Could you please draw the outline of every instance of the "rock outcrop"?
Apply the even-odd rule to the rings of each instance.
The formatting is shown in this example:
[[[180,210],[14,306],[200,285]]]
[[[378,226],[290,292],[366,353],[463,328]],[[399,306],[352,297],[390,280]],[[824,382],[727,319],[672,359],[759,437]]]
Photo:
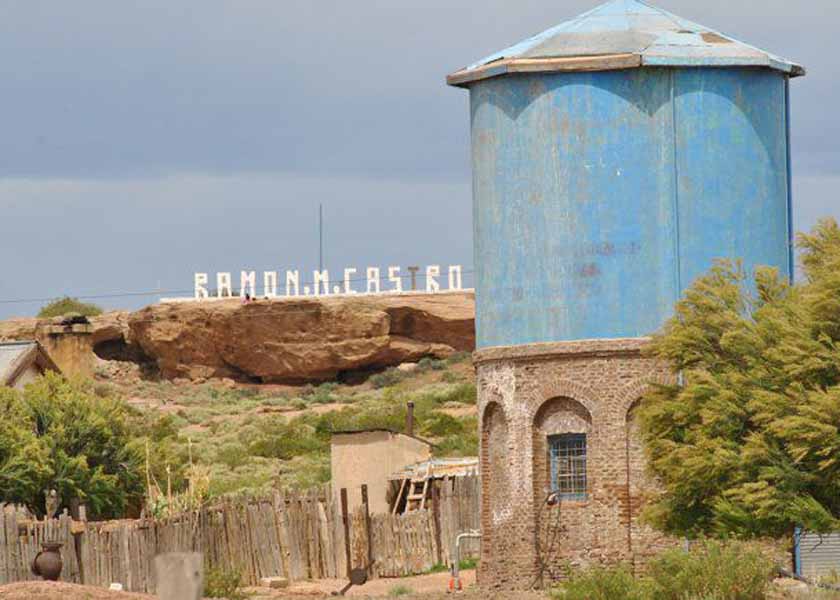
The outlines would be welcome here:
[[[243,305],[238,300],[198,303],[156,304],[129,315],[130,340],[147,356],[153,358],[164,377],[197,379],[215,377],[271,383],[327,381],[348,373],[377,370],[430,356],[444,357],[458,351],[472,351],[475,345],[473,293],[413,295],[307,298],[268,301],[262,300]]]
[[[0,341],[9,340],[37,340],[42,341],[58,327],[62,325],[64,319],[60,317],[42,319],[31,317],[33,318],[19,318],[0,321]],[[92,341],[94,345],[110,341],[124,341],[129,333],[128,323],[129,311],[112,311],[98,316],[88,318],[92,329]]]
[[[472,292],[456,293],[307,298],[264,300],[243,304],[238,300],[155,304],[133,313],[112,312],[90,319],[92,346],[99,358],[154,365],[163,377],[192,379],[229,378],[244,382],[293,383],[328,381],[344,376],[380,370],[426,357],[444,357],[456,352],[474,350],[474,301]],[[54,328],[54,320],[16,319],[0,322],[0,339],[44,339]]]

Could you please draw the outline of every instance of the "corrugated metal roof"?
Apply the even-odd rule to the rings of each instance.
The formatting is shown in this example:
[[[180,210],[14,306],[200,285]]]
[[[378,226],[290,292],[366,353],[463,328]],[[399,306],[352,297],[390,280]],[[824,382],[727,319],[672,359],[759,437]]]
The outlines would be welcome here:
[[[37,342],[33,341],[26,341],[22,342],[14,342],[0,343],[0,385],[8,385],[12,377],[21,365],[21,362],[31,359],[38,346]]]
[[[695,67],[699,66],[722,67],[747,66],[768,67],[796,76],[805,74],[801,66],[734,39],[712,29],[692,22],[637,0],[612,0],[601,6],[499,52],[491,55],[450,76],[449,84],[462,85],[472,81],[511,72],[598,70],[598,61],[589,60],[579,65],[570,59],[605,57],[600,70],[646,66]],[[515,69],[517,61],[528,69]]]
[[[443,458],[433,459],[410,465],[390,476],[391,480],[413,479],[428,476],[435,478],[474,475],[478,473],[478,457],[464,457],[462,458]]]

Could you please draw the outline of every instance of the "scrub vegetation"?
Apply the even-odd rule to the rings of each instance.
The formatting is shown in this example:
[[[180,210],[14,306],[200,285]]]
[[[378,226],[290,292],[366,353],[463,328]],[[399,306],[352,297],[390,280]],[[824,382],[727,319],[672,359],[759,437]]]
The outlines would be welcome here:
[[[96,304],[82,302],[76,298],[64,297],[52,301],[41,308],[37,316],[40,318],[49,318],[65,316],[73,314],[88,317],[100,315],[104,311]]]
[[[239,386],[217,382],[198,384],[119,378],[100,368],[96,388],[102,395],[122,397],[131,407],[132,418],[148,443],[149,477],[154,489],[149,509],[156,514],[170,512],[233,493],[259,493],[273,487],[307,488],[330,481],[329,445],[331,432],[376,428],[404,431],[407,401],[415,402],[416,434],[434,443],[436,456],[476,456],[478,448],[474,376],[468,354],[458,354],[445,361],[423,361],[412,371],[388,370],[389,385],[381,386],[376,374],[365,383],[351,386],[332,382],[314,386],[292,387],[270,386]]]
[[[551,594],[556,600],[767,600],[771,598],[773,576],[775,572],[773,563],[758,546],[742,542],[725,543],[710,541],[698,544],[688,552],[678,549],[664,552],[650,563],[644,576],[635,579],[627,565],[608,568],[598,567],[581,572],[569,571],[569,581]]]

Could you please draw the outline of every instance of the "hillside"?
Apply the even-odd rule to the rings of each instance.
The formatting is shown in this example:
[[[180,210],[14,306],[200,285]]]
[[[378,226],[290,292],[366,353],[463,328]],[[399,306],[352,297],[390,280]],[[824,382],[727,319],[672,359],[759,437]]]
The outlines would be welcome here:
[[[174,491],[186,489],[189,478],[211,497],[234,492],[256,492],[272,486],[307,487],[330,480],[329,443],[330,431],[377,427],[403,429],[407,401],[415,402],[418,434],[435,443],[437,456],[477,455],[476,393],[474,372],[468,353],[456,353],[445,359],[424,359],[379,373],[360,384],[329,382],[314,386],[240,384],[228,379],[195,383],[184,380],[173,381],[144,379],[137,364],[101,360],[96,371],[96,393],[103,396],[120,396],[133,408],[152,441],[149,449],[152,473],[162,491],[167,486],[167,465]]]
[[[135,312],[113,312],[90,318],[90,334],[81,345],[71,344],[77,362],[92,366],[96,395],[121,397],[134,411],[138,434],[149,439],[149,478],[162,493],[171,487],[174,496],[188,488],[203,498],[234,492],[257,492],[273,485],[303,487],[329,481],[329,439],[331,431],[371,427],[403,428],[407,401],[415,401],[419,434],[437,443],[438,455],[476,455],[475,380],[469,354],[474,345],[473,294],[457,293],[280,299],[242,304],[239,300],[156,304]],[[17,319],[0,322],[0,339],[40,339],[47,345],[61,329],[60,319]]]

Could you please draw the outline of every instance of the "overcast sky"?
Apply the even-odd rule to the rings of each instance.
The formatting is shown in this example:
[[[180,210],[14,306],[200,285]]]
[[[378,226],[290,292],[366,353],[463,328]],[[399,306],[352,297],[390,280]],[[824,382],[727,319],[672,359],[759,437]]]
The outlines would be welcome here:
[[[45,297],[191,289],[193,272],[299,268],[310,270],[317,264],[317,204],[326,207],[326,266],[340,270],[346,266],[472,263],[467,92],[444,85],[445,74],[594,6],[587,0],[181,0],[0,0],[0,318],[35,313]],[[791,84],[796,227],[807,228],[821,215],[840,216],[836,191],[840,182],[840,121],[837,116],[840,3],[833,0],[705,0],[659,0],[663,8],[805,65],[810,73]],[[156,300],[153,295],[96,299],[106,307],[134,307]]]

